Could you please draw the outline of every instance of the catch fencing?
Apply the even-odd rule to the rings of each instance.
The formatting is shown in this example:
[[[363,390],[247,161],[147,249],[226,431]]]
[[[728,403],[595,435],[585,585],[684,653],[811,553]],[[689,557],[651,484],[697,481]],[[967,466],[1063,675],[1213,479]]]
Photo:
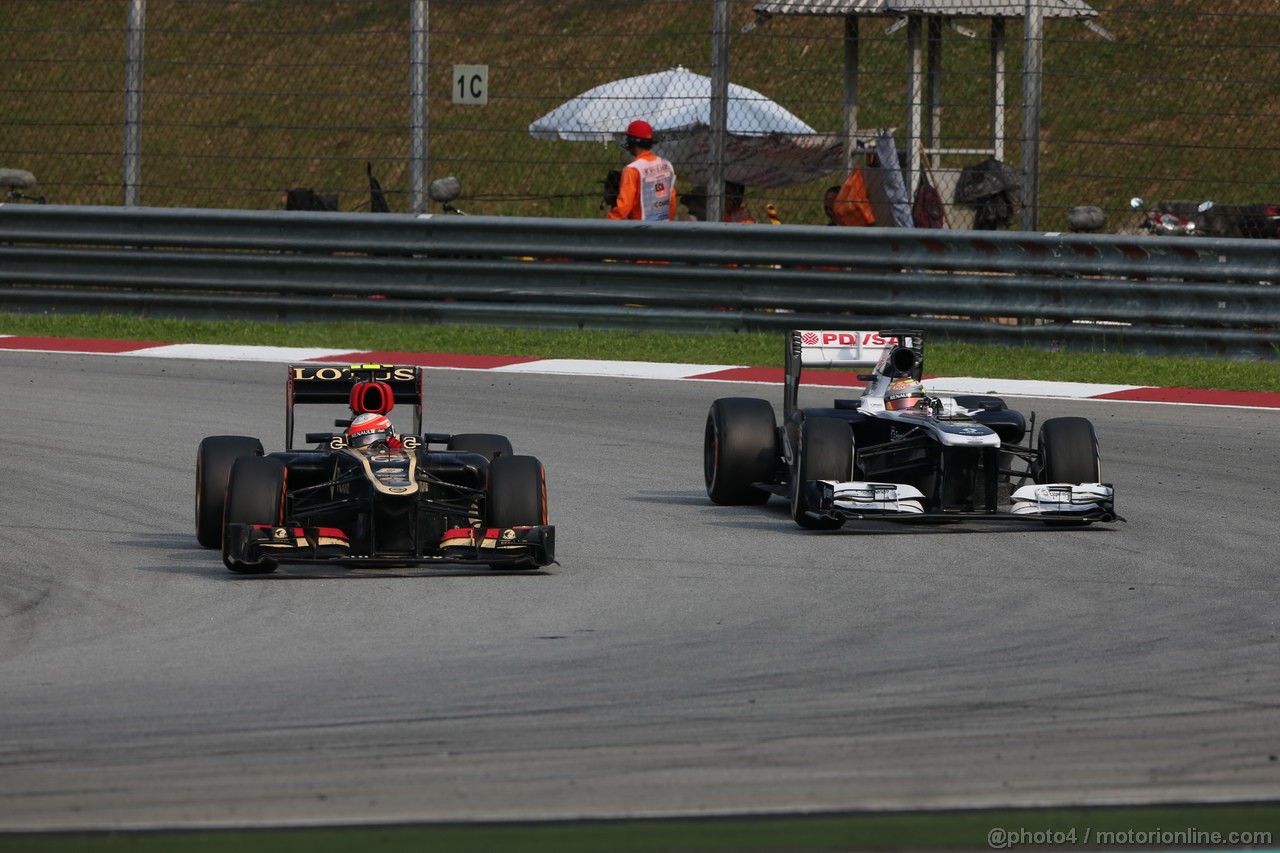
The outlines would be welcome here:
[[[562,104],[603,83],[683,68],[758,92],[843,149],[890,129],[914,181],[930,177],[947,201],[947,225],[967,228],[976,210],[953,200],[961,170],[993,156],[1019,171],[1021,200],[1035,205],[1037,229],[1066,227],[1065,212],[1077,204],[1097,204],[1109,214],[1111,230],[1124,225],[1129,197],[1245,204],[1280,202],[1274,135],[1280,86],[1280,7],[1255,0],[931,0],[911,6],[939,13],[899,16],[879,0],[310,0],[5,0],[6,42],[0,65],[7,106],[0,122],[0,167],[29,170],[39,183],[22,191],[64,204],[282,209],[288,188],[309,188],[347,212],[372,205],[368,174],[379,180],[392,211],[418,211],[422,181],[454,174],[463,182],[462,207],[475,214],[589,218],[602,216],[601,180],[627,159],[613,142],[535,139],[529,128]],[[747,207],[759,222],[772,202],[784,223],[820,224],[823,190],[844,177],[844,164],[801,184],[747,186]],[[741,129],[749,144],[769,128],[759,124]],[[686,190],[699,180],[696,171],[677,180]]]
[[[0,312],[58,314],[101,312],[146,316],[292,321],[369,320],[558,328],[617,328],[684,331],[777,330],[800,327],[922,327],[935,339],[1128,353],[1276,359],[1280,354],[1280,258],[1274,241],[799,226],[746,228],[718,223],[589,222],[545,218],[233,211],[0,204]]]

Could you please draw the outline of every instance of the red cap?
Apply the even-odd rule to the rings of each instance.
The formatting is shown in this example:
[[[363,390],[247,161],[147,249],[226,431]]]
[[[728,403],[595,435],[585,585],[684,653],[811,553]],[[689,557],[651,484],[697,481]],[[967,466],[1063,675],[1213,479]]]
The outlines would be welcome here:
[[[642,120],[637,120],[630,123],[626,131],[627,135],[638,139],[653,140],[653,130],[649,123]]]

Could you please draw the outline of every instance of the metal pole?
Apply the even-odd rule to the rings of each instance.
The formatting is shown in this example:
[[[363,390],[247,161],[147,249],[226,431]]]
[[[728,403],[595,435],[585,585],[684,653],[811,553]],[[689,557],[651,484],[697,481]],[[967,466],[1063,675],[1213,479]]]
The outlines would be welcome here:
[[[943,19],[937,16],[929,16],[927,20],[926,92],[927,112],[924,135],[925,147],[931,151],[939,147],[942,131],[941,127],[943,110],[942,106],[941,85],[943,62]]]
[[[1040,0],[1026,0],[1025,9],[1023,118],[1022,133],[1022,171],[1023,175],[1021,225],[1022,231],[1037,231],[1037,208],[1038,204],[1040,116],[1042,85],[1043,37],[1043,10],[1039,4]]]
[[[144,77],[145,0],[130,0],[127,13],[124,124],[122,175],[124,207],[135,207],[139,205],[141,157],[142,106]]]
[[[990,53],[991,84],[990,89],[990,99],[992,107],[990,133],[994,158],[1003,161],[1005,157],[1004,149],[1006,132],[1005,123],[1006,102],[1005,85],[1006,87],[1005,37],[1006,27],[1004,18],[997,17],[991,20]]]
[[[428,0],[410,0],[410,25],[409,136],[409,209],[411,213],[422,213],[425,209],[425,192],[428,148],[427,133],[428,108],[427,103],[429,22]]]
[[[710,161],[708,165],[707,208],[707,220],[713,222],[722,222],[725,209],[724,193],[729,75],[729,46],[730,0],[714,0],[710,116]]]
[[[855,15],[846,15],[844,19],[844,32],[843,45],[844,65],[843,88],[844,95],[843,126],[845,137],[843,178],[852,171],[858,151],[857,146],[859,87],[860,44],[859,21]]]
[[[924,114],[927,108],[925,90],[925,77],[923,52],[924,20],[920,15],[911,15],[908,19],[907,30],[908,36],[909,76],[908,84],[909,94],[909,125],[907,137],[909,164],[909,185],[907,189],[909,195],[918,184],[921,165],[920,150],[922,146]],[[897,163],[889,164],[881,162],[883,168],[897,167]]]

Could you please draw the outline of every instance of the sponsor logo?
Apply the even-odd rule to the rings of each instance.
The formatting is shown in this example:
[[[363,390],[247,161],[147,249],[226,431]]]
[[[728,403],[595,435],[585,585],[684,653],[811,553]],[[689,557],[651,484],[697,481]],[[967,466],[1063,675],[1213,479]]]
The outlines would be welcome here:
[[[320,367],[296,366],[291,368],[292,378],[296,381],[355,381],[356,373],[367,374],[360,377],[374,381],[411,381],[414,377],[414,369],[410,367],[395,367],[384,365],[353,365],[349,367]]]
[[[896,338],[883,336],[876,332],[865,332],[803,331],[801,335],[801,341],[804,346],[839,346],[844,347],[860,345],[866,347],[884,347],[896,342]]]
[[[422,446],[422,443],[418,437],[413,435],[403,435],[401,438],[403,448],[407,450],[413,450]]]

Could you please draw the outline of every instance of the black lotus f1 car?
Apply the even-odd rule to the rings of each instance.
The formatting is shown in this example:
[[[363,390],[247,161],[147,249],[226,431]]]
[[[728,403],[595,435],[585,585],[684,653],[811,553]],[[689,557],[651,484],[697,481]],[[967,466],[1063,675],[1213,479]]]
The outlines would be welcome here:
[[[465,562],[500,569],[532,569],[554,563],[554,527],[548,523],[545,471],[537,457],[514,454],[510,440],[503,435],[422,433],[423,375],[420,367],[377,365],[332,366],[307,364],[287,367],[285,450],[266,454],[258,438],[230,435],[207,436],[199,445],[196,468],[195,520],[197,541],[206,548],[220,548],[226,568],[241,574],[270,573],[281,563],[339,563],[359,568]],[[396,403],[412,406],[414,431],[356,448],[343,431],[305,433],[306,448],[294,448],[295,407],[304,404],[346,405],[350,415],[333,421],[335,427],[347,427],[354,416],[372,412],[386,415]]]
[[[1101,482],[1098,445],[1092,422],[1080,417],[1055,417],[1042,423],[1035,447],[1021,444],[1036,428],[998,397],[977,395],[950,398],[930,396],[921,386],[924,360],[923,332],[916,330],[879,331],[792,331],[787,340],[783,422],[779,428],[773,407],[765,399],[726,397],[713,402],[704,427],[704,471],[707,494],[714,503],[725,505],[763,504],[774,494],[788,499],[794,522],[810,529],[834,529],[856,519],[938,523],[991,519],[1073,525],[1122,520],[1115,512],[1113,485]],[[800,408],[798,394],[803,367],[872,368],[857,378],[867,383],[858,399],[836,399],[831,407]],[[895,388],[915,385],[920,404],[910,409],[896,409]]]

